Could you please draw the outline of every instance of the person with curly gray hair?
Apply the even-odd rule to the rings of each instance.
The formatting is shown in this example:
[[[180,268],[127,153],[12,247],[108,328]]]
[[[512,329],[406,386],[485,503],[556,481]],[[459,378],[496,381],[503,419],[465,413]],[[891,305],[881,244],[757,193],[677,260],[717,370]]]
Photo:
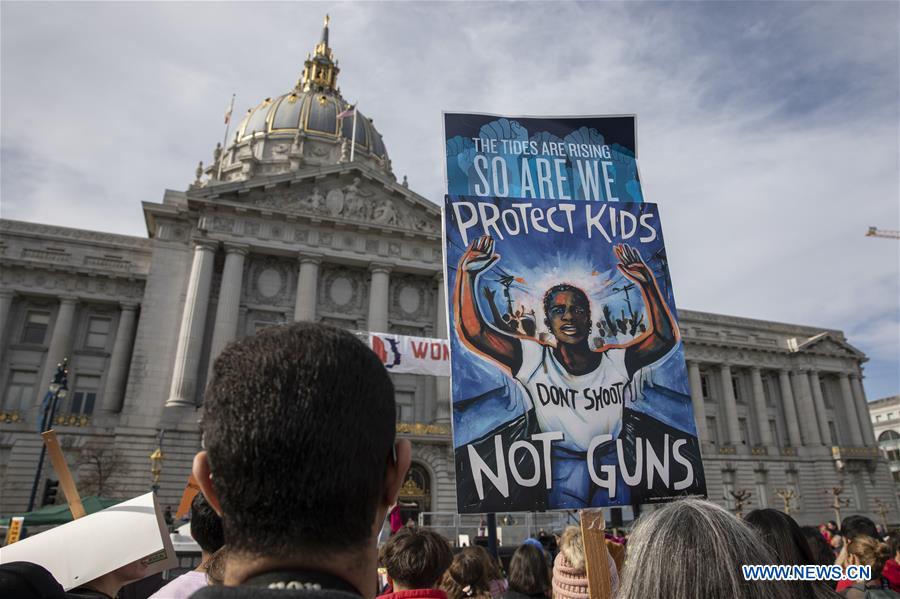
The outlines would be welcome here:
[[[792,599],[792,588],[784,581],[748,581],[743,578],[741,565],[775,564],[772,552],[753,530],[726,510],[708,501],[690,498],[674,502],[641,517],[628,541],[627,558],[617,599],[695,599],[699,598],[760,599]]]

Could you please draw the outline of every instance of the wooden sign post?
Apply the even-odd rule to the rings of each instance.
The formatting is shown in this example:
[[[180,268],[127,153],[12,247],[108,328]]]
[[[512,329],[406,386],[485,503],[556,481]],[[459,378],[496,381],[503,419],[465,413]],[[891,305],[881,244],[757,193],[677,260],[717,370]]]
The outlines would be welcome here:
[[[608,552],[605,539],[605,520],[602,509],[582,509],[581,514],[581,526],[584,548],[586,571],[588,580],[590,599],[609,599],[611,595],[611,582],[609,574],[608,557]]]
[[[75,484],[59,443],[54,430],[52,429],[41,434],[52,464],[64,493],[74,520],[84,517],[86,513],[82,503]]]

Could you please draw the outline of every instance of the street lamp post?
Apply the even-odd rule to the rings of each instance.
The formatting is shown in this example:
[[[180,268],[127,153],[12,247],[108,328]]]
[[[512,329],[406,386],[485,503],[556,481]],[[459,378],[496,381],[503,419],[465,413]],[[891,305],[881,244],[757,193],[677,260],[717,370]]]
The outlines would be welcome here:
[[[151,471],[152,489],[155,494],[159,488],[159,482],[162,470],[162,462],[164,461],[165,457],[162,451],[162,446],[165,433],[165,429],[159,432],[158,439],[157,448],[153,451],[149,457],[151,464]]]
[[[68,359],[64,358],[62,362],[58,364],[57,370],[45,396],[43,404],[43,413],[39,432],[44,433],[52,428],[59,399],[64,399],[68,391]],[[29,500],[27,511],[33,510],[47,447],[42,443],[40,455]]]

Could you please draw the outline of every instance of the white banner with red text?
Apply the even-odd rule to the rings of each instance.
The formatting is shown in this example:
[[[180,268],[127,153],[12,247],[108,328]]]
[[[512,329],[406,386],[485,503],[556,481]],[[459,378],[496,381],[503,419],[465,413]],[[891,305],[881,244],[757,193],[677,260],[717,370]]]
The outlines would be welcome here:
[[[368,341],[371,348],[381,359],[388,371],[393,373],[418,374],[438,376],[449,376],[450,372],[449,351],[449,342],[445,339],[441,339],[369,332]]]

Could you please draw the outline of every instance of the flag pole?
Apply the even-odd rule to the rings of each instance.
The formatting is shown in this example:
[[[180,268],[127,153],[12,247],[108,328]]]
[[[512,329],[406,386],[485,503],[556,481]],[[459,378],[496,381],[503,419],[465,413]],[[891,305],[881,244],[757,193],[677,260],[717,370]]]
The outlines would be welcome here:
[[[354,160],[355,150],[356,130],[357,122],[358,106],[354,105],[351,141],[350,162],[352,163]]]
[[[225,132],[222,147],[222,155],[220,155],[216,180],[221,180],[221,176],[224,153],[226,149],[227,144],[231,118],[232,116],[236,94],[233,94],[231,100],[225,119]]]

